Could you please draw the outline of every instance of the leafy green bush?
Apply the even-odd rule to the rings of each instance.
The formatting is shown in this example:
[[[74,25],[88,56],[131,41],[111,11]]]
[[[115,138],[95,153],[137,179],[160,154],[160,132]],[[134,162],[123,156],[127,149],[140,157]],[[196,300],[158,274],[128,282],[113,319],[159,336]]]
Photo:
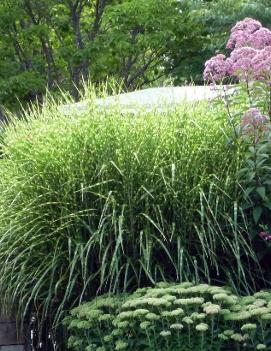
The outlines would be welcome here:
[[[27,71],[22,73],[12,76],[8,78],[6,76],[3,80],[0,76],[0,104],[3,104],[14,111],[16,107],[17,111],[20,104],[20,101],[32,100],[36,99],[45,93],[45,79],[38,72]]]
[[[83,113],[72,113],[64,117],[54,105],[44,109],[42,114],[34,113],[23,121],[15,121],[7,127],[3,139],[3,157],[0,161],[0,290],[3,300],[19,303],[23,314],[34,308],[42,319],[49,314],[57,319],[64,309],[82,299],[89,299],[97,293],[123,291],[162,280],[230,279],[246,290],[251,272],[246,269],[247,257],[253,257],[248,236],[235,196],[236,188],[235,179],[240,157],[237,149],[227,143],[227,137],[231,132],[226,116],[216,107],[210,108],[205,102],[162,113],[140,111],[136,114],[123,113],[117,108],[104,111],[92,108]],[[256,274],[255,267],[249,266],[250,270]],[[236,266],[236,271],[227,268]],[[242,228],[238,225],[239,217]]]
[[[258,350],[271,349],[270,340],[271,312],[271,292],[262,291],[250,296],[240,297],[232,294],[229,289],[205,284],[195,285],[188,283],[173,285],[163,283],[153,288],[143,288],[128,296],[121,295],[100,297],[73,309],[70,316],[66,318],[65,323],[70,331],[69,345],[72,350],[81,351],[131,350],[135,351],[142,350],[170,350],[174,351],[201,350],[238,350],[241,346],[245,349]]]

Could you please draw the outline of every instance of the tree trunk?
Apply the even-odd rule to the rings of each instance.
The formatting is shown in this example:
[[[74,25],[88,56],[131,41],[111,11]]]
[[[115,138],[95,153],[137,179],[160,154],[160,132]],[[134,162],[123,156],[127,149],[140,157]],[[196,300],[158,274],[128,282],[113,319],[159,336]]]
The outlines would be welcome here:
[[[42,49],[47,65],[47,86],[49,90],[53,87],[55,79],[54,74],[56,71],[55,63],[53,57],[53,51],[51,46],[49,42],[50,41],[46,39],[44,35],[40,34],[39,37],[41,44]],[[25,8],[25,9],[34,25],[38,25],[40,21],[40,19],[36,19],[34,13],[33,8],[32,10],[31,4],[29,0],[24,0]]]
[[[81,16],[84,5],[82,0],[78,0],[74,3],[70,0],[69,1],[69,5],[71,16],[72,26],[74,34],[74,38],[75,46],[78,51],[83,51],[85,48],[82,37],[81,28]],[[72,70],[72,84],[73,82],[72,95],[76,102],[79,100],[79,92],[81,80],[82,79],[87,82],[88,78],[88,60],[83,58],[79,64],[75,64]]]

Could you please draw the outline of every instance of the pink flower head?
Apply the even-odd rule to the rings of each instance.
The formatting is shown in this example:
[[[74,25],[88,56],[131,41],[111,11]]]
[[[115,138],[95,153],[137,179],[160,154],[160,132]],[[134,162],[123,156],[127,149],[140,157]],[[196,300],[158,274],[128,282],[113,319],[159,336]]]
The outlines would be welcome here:
[[[246,33],[242,31],[237,31],[233,33],[232,33],[227,43],[226,48],[231,49],[239,48],[241,47],[248,46],[249,42],[250,34]]]
[[[248,17],[247,16],[244,20],[237,22],[233,28],[231,29],[231,33],[235,32],[240,30],[246,32],[250,34],[262,27],[262,26],[261,22],[258,21]]]
[[[248,39],[248,45],[256,49],[262,49],[266,47],[267,46],[271,45],[271,31],[268,29],[263,27],[261,28],[250,35]]]
[[[271,241],[271,233],[267,232],[261,232],[258,234],[263,240],[267,241]]]
[[[261,113],[261,111],[257,108],[250,108],[242,117],[240,126],[244,135],[252,136],[255,138],[255,142],[258,142],[261,134],[267,131],[267,123],[269,122],[269,118]]]
[[[254,76],[256,80],[264,80],[270,83],[271,83],[271,46],[267,46],[263,49],[258,51],[254,58],[252,60],[252,65],[254,73]]]
[[[205,65],[204,76],[204,80],[209,81],[217,82],[223,80],[228,73],[229,67],[229,63],[226,59],[225,55],[219,54],[206,61]]]
[[[247,80],[253,76],[254,69],[253,68],[252,61],[257,54],[258,52],[257,50],[250,47],[243,47],[233,50],[230,56],[229,69],[229,73],[237,77],[242,80]]]
[[[255,20],[251,18],[245,18],[244,20],[237,22],[235,26],[231,29],[231,34],[226,46],[227,48],[231,49],[238,48],[249,45],[251,35],[256,31],[262,28],[262,24],[260,22]]]

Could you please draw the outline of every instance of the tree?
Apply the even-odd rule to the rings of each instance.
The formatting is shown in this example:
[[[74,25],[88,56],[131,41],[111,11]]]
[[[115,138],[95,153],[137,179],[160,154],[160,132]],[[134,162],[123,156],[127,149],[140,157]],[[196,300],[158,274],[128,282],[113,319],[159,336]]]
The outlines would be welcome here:
[[[126,91],[162,83],[169,78],[177,85],[192,80],[196,83],[202,83],[202,73],[205,61],[217,51],[223,50],[230,29],[236,21],[248,16],[261,20],[267,27],[271,11],[270,0],[265,0],[261,3],[255,0],[101,0],[2,0],[0,4],[0,104],[17,109],[17,98],[23,103],[35,100],[42,101],[42,97],[47,88],[54,94],[59,89],[70,92],[75,100],[79,99],[79,93],[84,81],[90,80],[94,84],[99,84],[112,77],[121,84]]]
[[[180,10],[185,18],[185,26],[179,26],[176,35],[176,39],[172,48],[166,67],[166,73],[171,74],[174,84],[178,85],[191,80],[197,84],[203,84],[203,79],[202,75],[205,61],[218,52],[225,52],[225,46],[230,30],[236,22],[250,16],[260,21],[266,26],[270,26],[271,4],[271,0],[266,0],[262,2],[255,0],[181,0],[179,3]]]

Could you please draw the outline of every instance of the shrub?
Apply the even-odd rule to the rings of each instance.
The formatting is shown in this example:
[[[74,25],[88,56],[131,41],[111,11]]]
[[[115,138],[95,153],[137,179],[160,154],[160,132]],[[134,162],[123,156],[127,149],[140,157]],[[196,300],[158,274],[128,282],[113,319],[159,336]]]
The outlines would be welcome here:
[[[167,279],[181,281],[185,279],[231,279],[243,289],[247,289],[250,273],[246,268],[246,257],[253,256],[244,223],[242,228],[238,226],[238,219],[242,217],[235,199],[235,176],[238,168],[240,156],[234,145],[229,147],[227,140],[230,130],[225,114],[215,107],[210,109],[207,103],[185,106],[164,113],[139,111],[136,115],[110,109],[106,112],[92,108],[84,113],[73,113],[65,117],[54,107],[45,109],[41,114],[28,116],[24,121],[16,121],[8,126],[3,136],[3,157],[0,162],[1,186],[0,211],[0,290],[3,300],[19,303],[22,314],[34,308],[41,320],[50,314],[55,321],[66,308],[83,299],[88,299],[98,293],[125,290]],[[227,268],[236,266],[236,271]],[[255,267],[249,267],[256,274]]]
[[[153,288],[138,289],[133,295],[109,297],[100,297],[73,309],[70,316],[65,321],[70,334],[69,343],[71,350],[104,350],[170,350],[174,351],[189,350],[238,350],[241,346],[245,349],[266,349],[270,339],[271,313],[271,293],[266,291],[258,292],[252,296],[240,297],[232,294],[229,289],[205,284],[196,285],[188,283],[174,285],[162,283]]]
[[[248,219],[253,245],[260,261],[265,280],[270,282],[270,250],[261,239],[269,242],[271,238],[271,228],[270,215],[271,205],[270,154],[271,126],[270,122],[271,114],[271,90],[270,86],[271,72],[271,31],[263,26],[260,22],[250,18],[245,18],[232,28],[227,47],[231,52],[229,57],[219,54],[207,61],[205,65],[204,78],[213,83],[221,83],[230,78],[240,82],[234,99],[225,99],[229,118],[234,128],[234,137],[243,149],[243,159],[237,179],[241,186],[239,198],[245,215]]]

